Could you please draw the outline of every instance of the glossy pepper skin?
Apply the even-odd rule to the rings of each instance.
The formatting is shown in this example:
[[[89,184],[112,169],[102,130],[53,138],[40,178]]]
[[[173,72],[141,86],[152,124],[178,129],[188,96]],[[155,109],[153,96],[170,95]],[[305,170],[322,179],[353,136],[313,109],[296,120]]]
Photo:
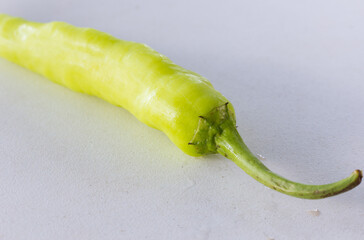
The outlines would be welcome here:
[[[261,163],[248,149],[239,135],[235,126],[235,116],[233,107],[223,95],[214,89],[210,82],[202,76],[176,65],[169,59],[143,44],[117,39],[107,34],[88,28],[78,28],[62,22],[53,22],[45,24],[27,21],[23,19],[0,14],[0,56],[42,75],[59,84],[76,91],[96,96],[116,105],[126,109],[144,123],[162,131],[182,150],[186,153],[193,156],[199,156],[211,153],[219,153],[231,159],[246,172],[260,182],[273,189],[296,197],[314,199],[332,196],[352,189],[361,182],[362,174],[360,170],[356,170],[347,178],[335,183],[324,185],[306,185],[290,181],[272,172]]]

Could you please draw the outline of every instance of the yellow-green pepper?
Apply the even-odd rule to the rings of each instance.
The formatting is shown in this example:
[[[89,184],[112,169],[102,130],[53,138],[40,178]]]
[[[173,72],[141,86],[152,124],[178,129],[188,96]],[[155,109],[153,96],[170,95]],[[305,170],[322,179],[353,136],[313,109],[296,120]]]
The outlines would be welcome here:
[[[185,69],[175,64],[169,59],[143,44],[118,39],[106,34],[90,28],[78,28],[62,22],[41,23],[31,22],[22,19],[0,14],[0,55],[9,60],[44,76],[57,83],[76,91],[99,97],[115,105],[125,108],[144,123],[162,131],[184,152],[193,156],[199,156],[211,153],[219,153],[232,160],[247,173],[260,182],[269,187],[283,193],[297,197],[313,199],[328,197],[350,190],[361,182],[362,174],[361,170],[356,170],[347,178],[335,183],[324,185],[306,185],[290,181],[272,172],[257,159],[246,146],[236,130],[234,110],[232,106],[224,96],[213,88],[212,84],[205,78],[191,71]]]

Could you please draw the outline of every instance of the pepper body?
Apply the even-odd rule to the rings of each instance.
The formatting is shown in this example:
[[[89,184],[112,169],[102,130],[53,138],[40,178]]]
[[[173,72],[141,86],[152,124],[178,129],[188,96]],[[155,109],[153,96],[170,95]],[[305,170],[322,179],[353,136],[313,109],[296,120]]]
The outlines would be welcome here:
[[[176,145],[186,153],[193,156],[198,156],[214,151],[197,148],[193,144],[189,144],[193,138],[199,123],[199,117],[228,101],[223,95],[216,91],[208,80],[198,74],[183,68],[175,64],[169,59],[144,44],[121,40],[93,29],[87,28],[79,28],[62,22],[40,23],[30,22],[20,18],[16,18],[5,15],[0,15],[0,55],[9,60],[42,75],[55,82],[76,91],[96,96],[116,105],[126,109],[142,122],[165,133]],[[232,117],[234,117],[232,105],[229,105]]]

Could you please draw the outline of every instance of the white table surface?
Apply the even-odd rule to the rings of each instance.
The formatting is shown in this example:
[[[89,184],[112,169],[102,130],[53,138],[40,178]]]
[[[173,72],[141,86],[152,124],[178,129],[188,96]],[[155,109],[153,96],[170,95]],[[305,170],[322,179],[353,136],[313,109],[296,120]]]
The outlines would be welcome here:
[[[364,187],[360,186],[345,194],[322,200],[301,200],[278,193],[263,186],[247,175],[232,162],[221,156],[194,158],[186,155],[173,145],[163,133],[145,126],[126,111],[96,98],[73,92],[0,58],[0,240],[99,239],[272,239],[278,240],[305,239],[364,239]],[[104,31],[123,39],[146,43],[169,57],[178,64],[197,72],[208,78],[236,107],[239,130],[251,150],[265,157],[264,163],[279,174],[301,182],[323,184],[344,178],[357,168],[364,170],[364,1],[261,1],[166,1],[96,1],[0,0],[1,12],[41,22],[57,20]],[[321,213],[317,216],[312,211],[316,209]]]

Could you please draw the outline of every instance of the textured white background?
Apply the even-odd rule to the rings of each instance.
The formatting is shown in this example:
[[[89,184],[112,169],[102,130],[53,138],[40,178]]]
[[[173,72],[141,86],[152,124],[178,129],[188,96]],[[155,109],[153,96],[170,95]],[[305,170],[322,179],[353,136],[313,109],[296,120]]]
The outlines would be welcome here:
[[[171,143],[163,133],[145,126],[124,110],[92,97],[70,91],[0,58],[0,240],[90,239],[273,239],[277,240],[306,239],[364,239],[364,190],[363,186],[345,194],[324,200],[301,200],[278,193],[266,188],[248,176],[230,161],[220,156],[197,158],[187,156]],[[266,157],[265,164],[282,175],[294,180],[310,183],[326,183],[346,177],[356,168],[364,169],[364,26],[364,1],[292,1],[288,0],[222,1],[98,1],[0,0],[0,11],[35,21],[65,21],[78,26],[92,27],[109,33],[123,39],[146,43],[181,65],[206,76],[236,107],[239,130],[252,150]],[[317,208],[322,213],[314,217],[309,211]]]

